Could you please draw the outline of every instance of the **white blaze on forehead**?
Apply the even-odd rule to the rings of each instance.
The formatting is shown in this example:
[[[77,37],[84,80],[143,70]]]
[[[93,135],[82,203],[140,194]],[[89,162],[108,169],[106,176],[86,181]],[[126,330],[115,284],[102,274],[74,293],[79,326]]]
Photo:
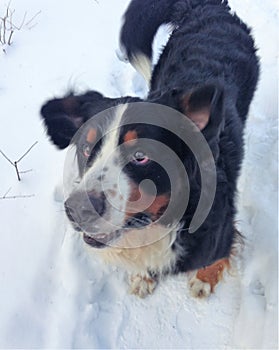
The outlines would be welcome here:
[[[122,117],[124,113],[127,108],[127,104],[121,104],[115,108],[115,115],[113,120],[108,120],[108,122],[103,131],[103,144],[98,157],[95,162],[94,168],[98,162],[104,163],[115,150],[117,149],[118,145],[119,136]]]
[[[117,182],[116,176],[119,175],[120,170],[120,166],[117,161],[119,158],[119,153],[118,144],[121,122],[123,114],[127,108],[127,104],[123,104],[115,107],[115,114],[112,120],[108,119],[105,126],[103,127],[102,144],[101,148],[97,156],[92,165],[87,171],[84,177],[82,183],[86,186],[86,190],[93,190],[92,186],[96,185],[97,179],[106,173],[110,175],[103,178],[102,182],[106,189],[107,186],[105,185],[107,181],[103,181],[107,178],[108,179],[115,180],[115,185]]]
[[[127,105],[123,104],[116,107],[113,118],[109,118],[103,129],[102,144],[101,148],[91,166],[85,174],[79,186],[81,190],[88,192],[93,191],[97,196],[104,192],[107,202],[111,203],[106,208],[106,210],[103,216],[104,221],[100,219],[103,223],[100,223],[100,231],[108,233],[116,230],[122,227],[125,222],[125,211],[126,203],[130,195],[129,180],[126,174],[122,171],[123,165],[120,161],[119,140],[121,122],[123,114],[127,108]]]

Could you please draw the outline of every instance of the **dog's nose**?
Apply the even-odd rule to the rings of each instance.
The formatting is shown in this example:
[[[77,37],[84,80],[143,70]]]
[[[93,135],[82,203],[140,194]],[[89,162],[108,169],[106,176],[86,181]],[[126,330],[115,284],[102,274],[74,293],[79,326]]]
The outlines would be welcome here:
[[[99,216],[103,216],[103,215],[105,211],[105,195],[103,193],[99,196],[97,197],[92,194],[89,193],[88,195],[90,202],[94,208],[94,209]]]
[[[82,229],[85,223],[87,227],[87,225],[95,222],[98,218],[104,214],[105,210],[105,198],[104,194],[97,195],[91,192],[87,193],[88,192],[75,192],[66,200],[64,204],[66,213],[68,217],[71,222],[75,223]]]

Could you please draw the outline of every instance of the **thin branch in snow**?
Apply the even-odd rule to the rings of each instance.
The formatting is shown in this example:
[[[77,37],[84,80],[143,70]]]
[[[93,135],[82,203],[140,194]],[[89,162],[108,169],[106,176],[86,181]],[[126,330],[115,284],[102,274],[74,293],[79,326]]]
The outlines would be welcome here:
[[[20,30],[21,30],[25,22],[26,17],[27,13],[28,12],[25,12],[21,22],[19,25],[20,26],[16,26],[13,22],[12,20],[12,16],[15,12],[15,9],[11,14],[10,18],[10,22],[11,28],[14,28],[19,31]]]
[[[5,13],[2,17],[0,15],[0,44],[2,44],[2,49],[5,53],[5,46],[8,45],[8,46],[12,45],[13,37],[15,31],[19,31],[23,29],[24,28],[31,29],[38,23],[33,23],[35,19],[41,12],[42,11],[39,11],[29,19],[27,19],[27,12],[25,12],[19,24],[15,24],[14,18],[13,17],[15,13],[15,10],[11,10],[10,6],[11,2],[8,3]]]
[[[41,14],[41,10],[37,12],[29,21],[25,23],[25,25],[28,29],[32,29],[33,27],[37,25],[37,23],[35,23],[31,25],[31,24],[38,15]]]
[[[35,196],[34,194],[30,195],[20,195],[8,196],[8,195],[10,192],[12,188],[9,188],[6,192],[1,198],[0,196],[0,200],[12,199],[25,198],[30,198]]]
[[[19,171],[20,174],[25,174],[33,171],[33,169],[29,169],[24,171]]]
[[[9,35],[8,41],[8,45],[11,45],[12,41],[12,37],[14,33],[14,29],[13,31],[12,29]]]
[[[11,161],[5,154],[1,149],[0,152],[9,163],[14,166],[14,162]]]
[[[13,188],[10,187],[7,191],[2,198],[4,199],[8,194],[11,190]]]
[[[30,145],[30,147],[17,161],[18,164],[31,150],[38,142],[37,140],[34,144],[33,143],[31,147]]]
[[[21,182],[21,179],[19,174],[18,165],[17,167],[17,163],[15,160],[14,164],[17,176],[19,182],[20,180]]]
[[[32,169],[25,171],[19,171],[18,167],[18,163],[27,155],[38,142],[37,140],[36,142],[32,144],[26,152],[17,160],[13,162],[1,149],[0,152],[3,156],[11,165],[15,167],[15,170],[17,175],[18,181],[21,181],[20,174],[26,173],[32,171]]]

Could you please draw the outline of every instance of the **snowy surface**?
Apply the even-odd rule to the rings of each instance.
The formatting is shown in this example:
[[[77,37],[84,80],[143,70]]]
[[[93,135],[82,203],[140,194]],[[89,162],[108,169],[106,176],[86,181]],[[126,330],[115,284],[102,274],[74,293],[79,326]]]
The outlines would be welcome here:
[[[15,9],[14,22],[20,23],[26,10],[28,20],[40,11],[33,21],[31,27],[25,26],[14,33],[12,46],[5,46],[6,53],[0,52],[0,104],[1,108],[0,149],[14,162],[36,141],[40,141],[19,164],[20,170],[33,170],[22,175],[22,181],[18,183],[14,168],[0,155],[0,198],[11,188],[8,196],[35,195],[27,198],[0,199],[1,224],[0,229],[0,348],[155,348],[220,349],[247,348],[266,349],[277,348],[278,255],[277,220],[277,101],[278,7],[277,0],[234,0],[230,3],[240,16],[252,26],[261,57],[262,75],[257,94],[252,106],[246,132],[246,153],[243,170],[239,183],[239,205],[238,226],[247,239],[238,270],[227,276],[208,300],[195,300],[189,296],[186,276],[171,277],[159,286],[153,296],[142,300],[128,294],[125,276],[122,271],[106,266],[96,260],[89,258],[79,237],[66,228],[62,205],[54,200],[54,188],[62,176],[65,152],[59,152],[48,142],[39,117],[40,106],[46,99],[61,95],[73,87],[78,91],[93,88],[111,96],[129,93],[144,94],[144,84],[131,67],[119,61],[115,55],[121,18],[128,0],[97,0],[68,1],[44,0],[12,0],[10,7]],[[9,1],[0,0],[0,18]]]

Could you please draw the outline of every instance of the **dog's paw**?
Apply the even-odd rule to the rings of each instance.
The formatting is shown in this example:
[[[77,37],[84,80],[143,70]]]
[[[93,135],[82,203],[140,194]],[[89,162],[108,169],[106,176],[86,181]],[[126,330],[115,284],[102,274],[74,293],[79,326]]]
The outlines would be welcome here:
[[[191,279],[189,283],[190,290],[192,295],[196,297],[202,298],[207,297],[212,293],[213,293],[216,286],[223,278],[223,274],[225,270],[230,268],[230,263],[228,258],[224,258],[217,261],[211,265],[201,269],[199,269]]]
[[[137,275],[132,275],[130,278],[130,287],[129,291],[131,295],[132,294],[139,296],[140,298],[144,298],[149,295],[152,294],[157,285],[157,281],[149,276],[147,275],[135,274]]]
[[[190,280],[189,285],[189,287],[191,295],[196,298],[207,298],[211,293],[211,287],[210,283],[204,282],[199,279],[195,276]]]

